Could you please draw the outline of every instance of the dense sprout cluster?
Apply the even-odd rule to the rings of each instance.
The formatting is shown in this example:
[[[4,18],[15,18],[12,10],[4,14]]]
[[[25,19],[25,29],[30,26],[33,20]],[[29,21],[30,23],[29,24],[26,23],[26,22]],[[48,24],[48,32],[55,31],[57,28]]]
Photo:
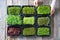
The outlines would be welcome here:
[[[21,8],[19,7],[8,7],[8,14],[11,15],[19,15],[20,13]]]
[[[35,28],[31,27],[32,28],[24,28],[23,31],[23,35],[35,35]]]
[[[34,14],[35,12],[35,11],[34,7],[24,7],[22,10],[23,14]]]
[[[23,24],[32,24],[33,25],[35,21],[34,18],[35,17],[24,17],[23,20]]]
[[[21,25],[22,20],[21,19],[19,15],[15,16],[16,15],[8,15],[7,19],[7,23],[10,25],[17,25],[15,24]]]
[[[37,11],[38,14],[50,14],[50,10],[51,10],[50,6],[38,6]]]
[[[47,26],[50,22],[50,18],[48,17],[42,17],[38,18],[37,22],[38,20],[38,25],[46,25]]]
[[[49,35],[50,34],[49,30],[51,30],[49,28],[45,28],[41,27],[43,28],[38,28],[37,31],[37,35]]]

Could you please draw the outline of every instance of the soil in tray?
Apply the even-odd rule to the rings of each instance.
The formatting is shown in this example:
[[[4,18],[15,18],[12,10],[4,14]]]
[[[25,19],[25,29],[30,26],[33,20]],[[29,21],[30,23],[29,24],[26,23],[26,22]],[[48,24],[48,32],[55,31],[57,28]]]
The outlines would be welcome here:
[[[9,26],[7,30],[8,37],[9,36],[19,36],[21,33],[21,29],[19,25],[11,25],[13,26]]]
[[[22,35],[25,36],[34,36],[36,31],[34,27],[25,27],[27,28],[23,28],[23,30]]]
[[[49,27],[38,27],[37,30],[37,35],[40,36],[50,36],[50,33],[51,31]]]
[[[19,6],[8,6],[7,11],[8,15],[20,15],[21,9],[21,7]]]

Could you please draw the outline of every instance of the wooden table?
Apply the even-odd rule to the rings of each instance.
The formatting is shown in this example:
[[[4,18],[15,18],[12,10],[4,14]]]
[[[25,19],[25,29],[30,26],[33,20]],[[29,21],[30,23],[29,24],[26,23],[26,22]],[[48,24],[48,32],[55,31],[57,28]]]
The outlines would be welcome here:
[[[6,25],[6,14],[7,14],[7,7],[8,5],[21,5],[22,6],[22,5],[28,5],[29,3],[30,5],[34,3],[32,1],[34,1],[34,0],[30,0],[30,1],[27,0],[25,1],[24,0],[2,0],[0,1],[0,40],[5,40],[6,39],[7,40],[7,25]],[[55,15],[54,17],[54,26],[52,26],[52,34],[51,34],[51,37],[37,37],[37,38],[32,37],[32,38],[27,38],[27,37],[20,38],[20,37],[19,38],[14,38],[15,40],[59,40],[60,39],[60,32],[59,31],[60,31],[60,27],[59,26],[60,26],[60,18],[57,17],[60,17],[59,9],[58,12],[55,12],[58,13],[58,14]],[[30,3],[27,2],[30,2]],[[31,4],[30,4],[31,3]]]

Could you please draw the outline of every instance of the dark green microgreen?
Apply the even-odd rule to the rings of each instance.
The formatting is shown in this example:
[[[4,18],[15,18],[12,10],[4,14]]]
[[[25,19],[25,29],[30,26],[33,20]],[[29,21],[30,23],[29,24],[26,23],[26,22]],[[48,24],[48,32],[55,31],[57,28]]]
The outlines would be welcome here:
[[[39,19],[38,17],[37,23],[38,21],[38,25],[46,25],[47,26],[50,22],[50,18],[48,17],[40,17]]]
[[[46,5],[47,6],[41,6],[43,5],[39,6],[38,5],[37,12],[39,14],[50,14],[50,10],[51,10],[50,6]]]
[[[34,14],[35,12],[35,11],[34,7],[24,7],[22,10],[23,14]]]
[[[41,27],[42,28],[38,28],[37,31],[37,35],[50,35],[50,30],[49,32],[50,29],[49,28]]]
[[[35,28],[31,27],[32,28],[24,28],[23,31],[23,35],[35,35]]]
[[[16,6],[12,7],[8,7],[8,14],[11,15],[19,15],[20,13],[21,8],[19,7],[14,7]]]

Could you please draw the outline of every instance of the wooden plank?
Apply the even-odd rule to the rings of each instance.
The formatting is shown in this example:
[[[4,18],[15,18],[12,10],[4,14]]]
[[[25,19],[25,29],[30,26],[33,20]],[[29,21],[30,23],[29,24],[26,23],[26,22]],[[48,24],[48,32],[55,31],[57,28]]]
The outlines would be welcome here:
[[[10,36],[7,36],[7,28],[8,26],[5,19],[5,24],[6,28],[5,33],[6,31],[6,40],[9,40],[10,38]],[[6,4],[7,6],[12,5],[12,0],[6,0]],[[5,11],[7,12],[7,10]],[[7,7],[6,6],[6,8],[7,8]],[[6,14],[7,14],[8,13],[6,13]],[[12,38],[11,37],[11,39],[12,39]],[[14,39],[14,38],[13,37],[13,39]]]
[[[18,0],[12,0],[12,5],[17,5],[18,4]]]
[[[36,40],[36,38],[34,37],[27,37],[27,39],[25,40]]]
[[[43,0],[43,5],[49,5],[49,4],[51,0]]]
[[[7,5],[12,5],[12,0],[7,0]]]
[[[28,0],[20,0],[20,5],[28,5]]]
[[[5,17],[6,11],[6,0],[1,0],[0,3],[0,40],[5,40],[5,27],[6,29],[5,24],[5,19],[6,15]]]
[[[15,38],[15,40],[27,40],[26,37],[20,38],[22,37],[17,37],[19,38]]]
[[[42,37],[37,37],[36,40],[42,40]]]
[[[28,3],[30,5],[34,5],[34,0],[29,0]]]
[[[54,18],[54,40],[56,40],[57,36],[56,38],[57,30],[57,15],[55,13]],[[54,12],[57,13],[57,12],[58,11]]]
[[[18,1],[18,5],[20,5],[20,0],[16,0]]]
[[[60,17],[59,19],[60,15],[59,17],[60,13],[60,9],[56,10],[57,11],[56,14],[57,12],[55,20],[56,20],[56,21],[55,25],[56,23],[55,27],[56,27],[55,33],[56,32],[55,36],[54,36],[56,40],[60,40],[60,31],[59,33],[60,29]]]

